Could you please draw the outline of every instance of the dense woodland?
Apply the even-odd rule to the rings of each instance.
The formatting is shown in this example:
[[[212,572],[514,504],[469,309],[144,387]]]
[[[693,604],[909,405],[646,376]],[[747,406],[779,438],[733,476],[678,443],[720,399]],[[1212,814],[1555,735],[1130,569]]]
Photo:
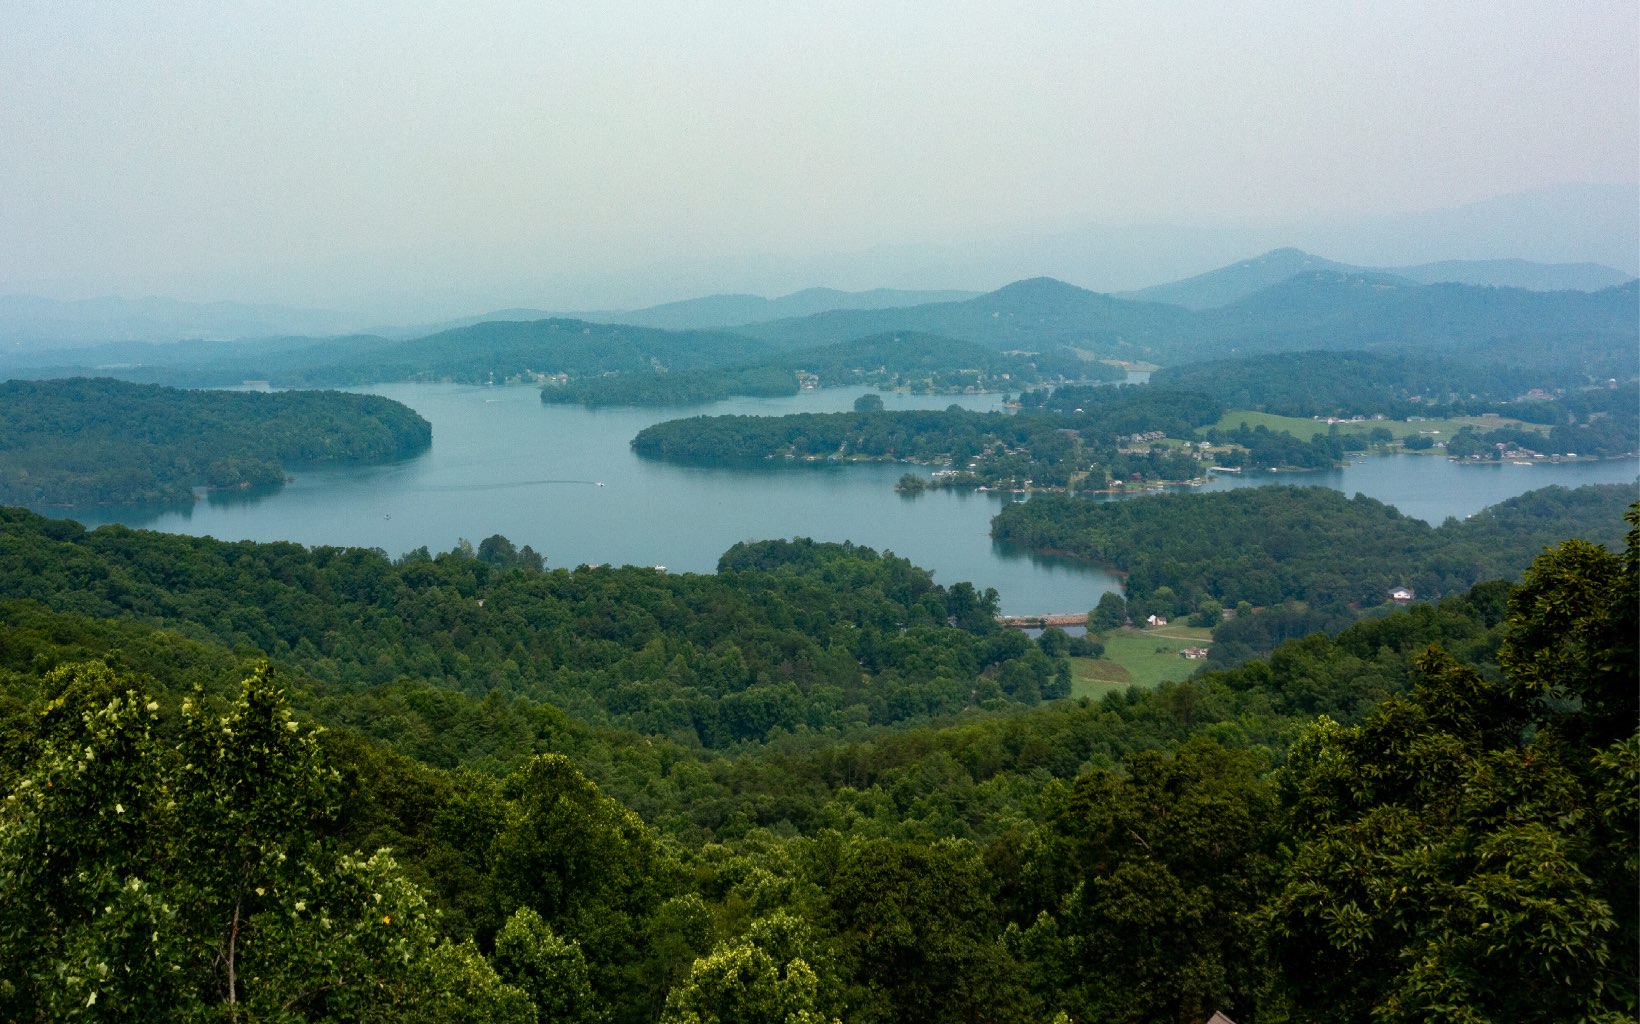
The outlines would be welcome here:
[[[414,552],[396,561],[366,550],[225,542],[112,528],[88,532],[17,510],[0,510],[0,593],[99,616],[137,613],[153,623],[204,630],[218,643],[263,651],[326,681],[383,685],[408,676],[477,695],[496,691],[554,703],[584,718],[714,748],[799,731],[830,733],[954,712],[968,705],[1030,704],[1069,693],[1067,672],[1019,634],[995,625],[996,596],[965,583],[937,587],[927,572],[869,549],[796,541],[740,546],[724,554],[718,575],[665,574],[639,567],[540,570],[536,553],[494,536],[468,554]]]
[[[1102,700],[1000,705],[852,738],[789,733],[727,753],[605,725],[492,685],[446,688],[469,670],[453,650],[452,675],[312,676],[302,662],[340,621],[326,606],[386,601],[394,566],[376,554],[158,537],[9,515],[0,560],[52,576],[45,598],[0,603],[0,902],[0,1014],[15,1021],[84,1018],[579,1021],[1201,1021],[1218,1009],[1242,1022],[1448,1019],[1454,1006],[1473,1020],[1622,1019],[1636,1007],[1640,746],[1635,680],[1640,529],[1621,555],[1575,540],[1541,558],[1518,589],[1502,583],[1280,647],[1269,660]],[[771,543],[727,554],[717,599],[798,585],[845,602],[868,580],[917,588],[916,571],[857,549]],[[429,561],[499,598],[549,576],[499,542]],[[613,573],[612,586],[570,599],[585,623],[655,615],[650,580]],[[285,656],[262,663],[245,589],[281,612]],[[687,636],[718,608],[680,608],[666,629]],[[462,622],[420,633],[458,647]],[[802,623],[768,623],[774,634],[801,644]],[[524,645],[543,629],[526,618],[513,624]]]
[[[1122,571],[1129,614],[1135,621],[1154,614],[1171,619],[1210,609],[1265,608],[1269,612],[1221,625],[1216,658],[1236,658],[1269,651],[1276,641],[1353,621],[1359,612],[1388,604],[1393,589],[1406,587],[1425,600],[1464,592],[1485,579],[1512,578],[1546,545],[1571,532],[1614,544],[1621,510],[1634,499],[1634,488],[1622,484],[1576,488],[1548,487],[1518,496],[1466,519],[1432,526],[1362,494],[1351,498],[1329,488],[1268,486],[1207,493],[1159,495],[1109,502],[1047,496],[1005,506],[993,522],[993,537],[1006,543],[1088,559]]]
[[[289,465],[384,461],[424,451],[431,442],[431,426],[409,408],[385,398],[335,392],[252,392],[188,391],[102,379],[76,378],[50,381],[11,381],[0,384],[0,503],[43,505],[183,503],[192,501],[194,486],[230,487],[277,486],[284,482]]]

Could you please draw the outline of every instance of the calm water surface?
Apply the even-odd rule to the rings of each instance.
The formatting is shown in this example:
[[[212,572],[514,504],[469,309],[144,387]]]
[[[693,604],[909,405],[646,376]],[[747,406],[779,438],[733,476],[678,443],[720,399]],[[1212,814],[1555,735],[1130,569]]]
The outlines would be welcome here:
[[[859,392],[834,389],[778,399],[733,399],[697,410],[597,410],[543,405],[532,387],[486,388],[445,385],[385,385],[364,390],[403,402],[433,423],[434,447],[416,458],[385,466],[293,470],[296,480],[271,496],[211,496],[187,511],[163,513],[115,508],[76,510],[75,517],[92,526],[110,522],[231,540],[292,540],[306,544],[376,547],[395,556],[424,545],[436,552],[498,533],[540,551],[554,567],[601,563],[663,565],[674,571],[711,572],[725,549],[740,540],[800,536],[862,544],[910,558],[947,584],[965,580],[1000,591],[1003,611],[1015,614],[1086,610],[1119,584],[1111,574],[1081,564],[1009,550],[989,539],[989,523],[1006,497],[944,491],[905,497],[892,491],[905,466],[869,464],[759,468],[685,467],[637,459],[628,442],[645,425],[682,415],[732,413],[760,415],[847,410]],[[1264,484],[1318,484],[1371,495],[1429,522],[1465,515],[1529,489],[1556,483],[1635,482],[1633,461],[1522,467],[1469,467],[1430,457],[1389,456],[1322,473],[1232,476],[1213,481],[1205,490]],[[981,411],[999,408],[1000,396],[883,396],[888,409],[943,408],[954,403]]]

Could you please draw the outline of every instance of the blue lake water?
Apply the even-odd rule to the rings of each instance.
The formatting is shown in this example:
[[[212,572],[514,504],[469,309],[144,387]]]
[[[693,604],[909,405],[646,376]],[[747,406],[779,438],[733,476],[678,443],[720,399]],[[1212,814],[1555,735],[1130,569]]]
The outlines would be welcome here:
[[[77,509],[72,516],[91,526],[115,521],[144,528],[238,540],[291,540],[306,544],[374,547],[395,556],[423,545],[436,552],[498,533],[542,552],[553,567],[600,563],[664,565],[673,571],[711,572],[723,551],[740,540],[798,536],[857,543],[893,552],[933,571],[942,584],[965,580],[1000,591],[1004,613],[1084,612],[1119,584],[1111,574],[1080,563],[1032,555],[992,543],[988,525],[1006,496],[946,491],[901,496],[892,487],[907,467],[881,464],[755,468],[685,467],[638,459],[628,442],[645,425],[683,415],[732,413],[764,415],[847,410],[860,392],[834,389],[777,399],[739,398],[692,410],[594,410],[542,404],[535,388],[404,384],[363,389],[406,403],[433,423],[433,447],[416,458],[384,466],[294,469],[295,481],[270,496],[213,495],[187,510],[157,514],[148,509]],[[1203,490],[1276,483],[1322,485],[1369,495],[1432,523],[1469,514],[1524,491],[1552,484],[1635,483],[1635,461],[1529,466],[1460,466],[1434,456],[1374,457],[1332,472],[1221,477]],[[976,410],[998,409],[1001,396],[911,396],[883,395],[887,409],[942,408],[955,403]]]

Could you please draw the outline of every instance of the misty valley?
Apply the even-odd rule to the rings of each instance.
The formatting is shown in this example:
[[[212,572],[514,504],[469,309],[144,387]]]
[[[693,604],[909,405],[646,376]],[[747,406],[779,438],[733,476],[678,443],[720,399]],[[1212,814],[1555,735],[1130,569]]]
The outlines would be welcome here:
[[[1360,268],[1281,250],[1199,277],[1114,296],[1039,277],[985,292],[717,296],[597,317],[534,311],[373,334],[17,345],[1,356],[0,610],[0,1018],[176,1019],[659,1022],[1189,1022],[1627,1019],[1640,997],[1639,803],[1640,287],[1624,275],[1539,267],[1540,291],[1517,264]]]

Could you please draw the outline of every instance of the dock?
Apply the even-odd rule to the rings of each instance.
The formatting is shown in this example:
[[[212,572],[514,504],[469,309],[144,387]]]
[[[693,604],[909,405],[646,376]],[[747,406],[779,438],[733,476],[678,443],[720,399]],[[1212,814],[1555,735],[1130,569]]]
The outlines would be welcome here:
[[[1076,626],[1086,626],[1088,614],[1084,613],[1064,613],[1029,615],[999,616],[995,619],[999,625],[1010,628],[1038,628]]]

